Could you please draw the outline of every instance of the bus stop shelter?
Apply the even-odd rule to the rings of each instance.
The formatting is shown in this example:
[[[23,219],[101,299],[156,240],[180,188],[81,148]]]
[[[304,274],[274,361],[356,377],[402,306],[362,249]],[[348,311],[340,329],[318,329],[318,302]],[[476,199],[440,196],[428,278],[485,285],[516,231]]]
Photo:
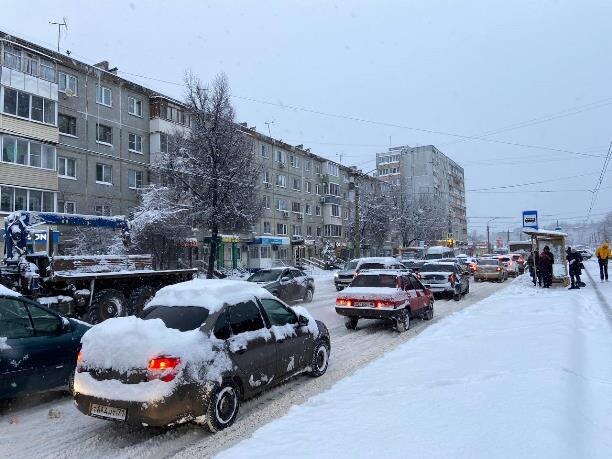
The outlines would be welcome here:
[[[522,231],[531,238],[533,250],[541,253],[545,245],[549,247],[554,257],[553,272],[553,283],[559,283],[565,286],[569,285],[569,278],[566,260],[566,242],[567,234],[559,231],[535,229],[525,229]],[[534,266],[537,275],[538,266]]]

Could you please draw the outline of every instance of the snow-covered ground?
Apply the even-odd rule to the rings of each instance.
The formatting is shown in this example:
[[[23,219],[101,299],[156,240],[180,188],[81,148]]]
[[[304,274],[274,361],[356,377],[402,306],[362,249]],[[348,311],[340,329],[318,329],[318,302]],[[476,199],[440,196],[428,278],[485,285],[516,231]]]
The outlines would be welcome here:
[[[55,395],[31,397],[17,401],[8,407],[0,408],[0,457],[38,458],[43,457],[166,457],[174,455],[190,457],[205,457],[214,454],[247,438],[261,426],[286,414],[292,406],[302,403],[331,387],[335,383],[405,342],[411,341],[417,335],[453,313],[471,305],[508,285],[492,283],[472,283],[470,294],[458,302],[442,300],[435,302],[435,319],[429,322],[415,320],[407,333],[399,334],[381,322],[363,320],[356,331],[346,331],[342,318],[334,312],[334,302],[337,294],[333,282],[333,272],[320,270],[314,274],[316,289],[313,302],[305,305],[314,317],[325,322],[330,329],[332,344],[329,369],[322,378],[298,377],[243,404],[236,425],[212,436],[199,426],[187,424],[169,430],[134,428],[85,416],[78,412],[69,396]]]
[[[525,275],[498,293],[428,328],[420,334],[301,405],[293,407],[287,415],[262,427],[250,438],[219,454],[219,458],[242,457],[460,457],[465,458],[530,457],[607,458],[612,456],[612,310],[607,300],[612,294],[612,283],[594,284],[596,265],[590,261],[587,266],[593,275],[586,277],[588,288],[569,291],[565,288],[535,289]]]

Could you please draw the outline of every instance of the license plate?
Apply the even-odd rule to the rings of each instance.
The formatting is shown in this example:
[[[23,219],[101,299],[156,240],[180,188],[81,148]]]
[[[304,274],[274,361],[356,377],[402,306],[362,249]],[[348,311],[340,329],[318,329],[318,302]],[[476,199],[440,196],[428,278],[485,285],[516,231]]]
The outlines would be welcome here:
[[[371,304],[370,302],[366,302],[363,301],[359,302],[355,302],[355,307],[367,307],[371,306]]]
[[[126,409],[124,409],[108,406],[96,404],[91,404],[90,409],[90,415],[111,419],[122,420],[126,420]]]

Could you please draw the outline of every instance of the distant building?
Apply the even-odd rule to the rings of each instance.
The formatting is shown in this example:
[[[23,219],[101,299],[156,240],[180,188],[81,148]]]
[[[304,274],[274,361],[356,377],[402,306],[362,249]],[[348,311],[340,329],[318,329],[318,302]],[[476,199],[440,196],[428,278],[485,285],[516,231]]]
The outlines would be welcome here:
[[[432,145],[415,147],[404,146],[389,148],[387,152],[376,154],[377,175],[380,179],[397,186],[412,199],[431,198],[439,203],[448,217],[448,232],[452,234],[452,238],[459,243],[467,243],[467,225],[464,174],[463,168]]]

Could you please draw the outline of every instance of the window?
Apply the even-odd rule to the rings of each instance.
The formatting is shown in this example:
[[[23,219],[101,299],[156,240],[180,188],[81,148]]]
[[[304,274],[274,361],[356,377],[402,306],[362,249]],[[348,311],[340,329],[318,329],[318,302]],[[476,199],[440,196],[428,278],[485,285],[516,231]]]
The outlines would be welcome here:
[[[320,237],[322,234],[321,227],[317,227],[316,229],[316,233],[317,237]]]
[[[321,207],[317,205],[316,207],[315,205],[315,215],[317,216],[321,216]]]
[[[298,157],[294,155],[290,155],[289,158],[290,165],[294,168],[299,168],[300,164],[299,158]]]
[[[255,331],[264,328],[264,323],[260,313],[259,309],[254,301],[248,301],[233,305],[230,309],[230,324],[232,332],[235,335],[250,331]]]
[[[292,235],[295,236],[301,236],[301,226],[299,225],[292,225]]]
[[[305,213],[308,215],[312,215],[312,209],[311,204],[307,203],[305,205]]]
[[[6,186],[0,186],[0,211],[5,212],[11,212],[21,210],[27,210],[51,212],[55,211],[55,193],[51,192],[21,188],[17,188]]]
[[[71,214],[75,214],[76,212],[76,206],[75,202],[71,201],[58,201],[58,212],[63,213]]]
[[[78,89],[78,82],[77,77],[60,71],[58,74],[58,81],[59,91],[76,96]]]
[[[306,229],[306,235],[308,236],[312,236],[312,226],[307,226]]]
[[[40,77],[48,81],[55,82],[55,64],[51,61],[41,58],[40,63]]]
[[[0,335],[9,339],[17,339],[26,338],[34,336],[34,330],[26,307],[24,303],[16,299],[2,298],[0,301]]]
[[[309,181],[305,181],[305,190],[307,193],[311,193],[312,191],[312,183]]]
[[[76,160],[71,158],[62,157],[58,157],[58,176],[65,178],[71,178],[76,179]]]
[[[144,116],[143,115],[143,110],[142,101],[133,97],[128,97],[128,113],[135,116],[140,117]]]
[[[311,170],[311,161],[309,160],[305,160],[304,163],[304,170],[308,172],[309,171]]]
[[[271,223],[268,221],[264,221],[263,224],[263,233],[266,234],[271,234]]]
[[[216,338],[222,340],[226,340],[230,338],[231,334],[231,327],[229,319],[229,312],[225,310],[218,318],[214,328],[214,334]]]
[[[316,162],[315,161],[314,167],[314,171],[316,174],[320,174],[321,172],[321,164]]]
[[[95,208],[95,213],[98,215],[110,216],[112,210],[110,205],[96,205]]]
[[[327,165],[327,173],[330,175],[337,177],[339,177],[339,167],[338,165],[334,163],[328,162]]]
[[[267,146],[262,144],[261,147],[261,156],[264,158],[268,158],[268,152],[266,147]]]
[[[316,185],[315,183],[315,194],[320,196],[321,194],[321,185],[317,183]]]
[[[128,147],[131,152],[142,153],[142,147],[143,137],[140,135],[132,133],[129,133],[128,138]]]
[[[112,165],[100,164],[99,162],[96,166],[96,182],[98,183],[112,185]]]
[[[100,85],[96,85],[96,103],[110,107],[112,106],[112,91],[108,88]]]
[[[143,184],[143,171],[128,170],[128,187],[131,189],[141,189]]]
[[[168,153],[168,134],[164,133],[160,133],[160,152],[164,153]]]
[[[301,179],[299,178],[294,177],[292,180],[293,182],[293,187],[292,185],[293,190],[300,191],[301,189]]]
[[[34,76],[38,76],[38,56],[28,53],[24,53],[23,58],[23,66],[22,71],[27,74],[33,75]]]
[[[271,200],[271,199],[269,195],[264,195],[263,198],[263,207],[266,209],[270,209],[271,205],[270,206]]]
[[[298,202],[292,202],[292,212],[296,213],[300,213],[301,211],[301,204]]]
[[[335,196],[341,196],[340,191],[340,186],[337,184],[333,183],[329,183],[329,194]]]
[[[56,124],[56,105],[54,101],[9,88],[3,86],[4,98],[4,104],[3,109],[4,113],[9,114],[36,121],[54,125]]]
[[[270,172],[266,170],[266,171],[263,172],[263,183],[270,183]]]
[[[283,223],[277,223],[276,228],[276,234],[279,235],[287,235],[287,225]]]
[[[325,235],[327,237],[341,237],[341,225],[335,225],[327,224],[329,225],[324,225]]]
[[[281,150],[277,150],[276,153],[275,157],[275,161],[279,162],[280,163],[284,163],[285,161],[285,154]]]
[[[72,136],[76,137],[77,135],[76,118],[74,117],[62,114],[58,114],[58,122],[59,132],[63,134]]]
[[[287,209],[287,207],[286,200],[282,198],[278,198],[276,201],[276,210],[282,211],[286,211]]]
[[[340,217],[340,206],[335,204],[332,204],[331,207],[331,216],[334,217]]]
[[[17,70],[21,70],[21,52],[20,50],[9,45],[5,43],[4,48],[4,63],[3,61],[4,66]]]
[[[28,165],[32,167],[56,170],[55,159],[55,154],[56,150],[54,146],[50,145],[46,145],[24,139],[19,139],[7,136],[2,137],[2,161],[17,164]]]
[[[96,124],[96,142],[105,144],[112,145],[112,128],[108,126],[100,124]]]
[[[32,305],[28,305],[29,312],[34,325],[35,332],[37,336],[51,336],[57,334],[61,324],[59,317],[41,308]]]
[[[289,324],[297,324],[297,317],[295,313],[278,301],[273,299],[264,298],[260,300],[264,310],[268,317],[272,326],[283,326]]]
[[[276,176],[276,186],[284,188],[286,187],[286,178],[284,175],[280,175],[280,174]]]

